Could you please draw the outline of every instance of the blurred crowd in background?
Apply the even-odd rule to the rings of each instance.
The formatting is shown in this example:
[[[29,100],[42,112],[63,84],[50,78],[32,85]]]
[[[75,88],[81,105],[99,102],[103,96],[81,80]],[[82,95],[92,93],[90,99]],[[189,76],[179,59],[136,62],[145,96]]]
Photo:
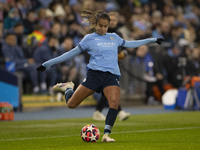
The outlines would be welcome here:
[[[129,55],[124,59],[119,62],[120,64],[122,75],[121,81],[122,95],[145,94],[147,99],[155,99],[155,91],[153,87],[156,86],[161,95],[166,91],[166,85],[177,88],[183,87],[184,77],[189,76],[200,76],[200,0],[0,0],[0,53],[1,67],[13,73],[22,72],[23,76],[23,87],[24,93],[45,94],[52,94],[52,86],[58,82],[63,82],[72,81],[77,85],[81,82],[86,73],[86,67],[89,57],[86,53],[76,56],[74,59],[55,66],[44,72],[40,73],[36,72],[36,67],[45,61],[60,55],[70,50],[77,45],[84,36],[90,32],[89,26],[81,17],[81,11],[85,9],[93,11],[102,10],[109,12],[113,11],[117,13],[118,23],[114,31],[120,32],[125,40],[137,40],[151,37],[162,38],[166,41],[160,46],[155,44],[151,44],[134,49],[126,49]]]

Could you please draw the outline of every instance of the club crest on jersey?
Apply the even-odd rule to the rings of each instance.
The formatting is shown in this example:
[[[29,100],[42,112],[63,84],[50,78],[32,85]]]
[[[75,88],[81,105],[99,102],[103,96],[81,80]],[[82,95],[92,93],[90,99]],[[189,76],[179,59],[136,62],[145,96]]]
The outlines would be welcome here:
[[[114,40],[114,37],[111,36],[110,39],[113,40]]]

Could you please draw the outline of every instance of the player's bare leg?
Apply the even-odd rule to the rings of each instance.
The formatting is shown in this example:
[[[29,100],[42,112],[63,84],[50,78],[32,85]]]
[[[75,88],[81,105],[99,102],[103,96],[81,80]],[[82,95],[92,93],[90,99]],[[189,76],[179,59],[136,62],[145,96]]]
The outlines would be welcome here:
[[[69,100],[67,102],[67,106],[70,108],[75,108],[87,97],[94,93],[95,91],[92,90],[80,84],[73,94],[71,98],[69,98]]]
[[[120,101],[120,94],[121,96],[120,91],[120,87],[116,86],[109,86],[105,88],[104,89],[104,94],[106,97],[108,101],[109,107],[109,108],[118,109]]]
[[[115,140],[109,136],[111,132],[111,130],[113,126],[117,116],[118,112],[118,108],[120,100],[120,88],[117,86],[109,86],[105,88],[104,89],[104,94],[106,97],[108,101],[109,105],[109,110],[107,115],[106,118],[104,133],[103,137],[102,138],[102,142],[115,142]]]

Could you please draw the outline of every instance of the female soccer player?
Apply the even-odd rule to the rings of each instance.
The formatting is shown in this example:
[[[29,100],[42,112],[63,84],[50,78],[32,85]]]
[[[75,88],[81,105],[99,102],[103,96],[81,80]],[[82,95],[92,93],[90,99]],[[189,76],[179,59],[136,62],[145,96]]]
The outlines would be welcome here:
[[[87,18],[92,28],[95,29],[95,32],[86,35],[80,42],[76,47],[60,56],[45,62],[36,69],[39,71],[43,71],[51,66],[68,60],[86,50],[90,56],[90,60],[87,66],[88,69],[86,77],[83,81],[74,92],[73,89],[74,84],[72,82],[64,83],[60,83],[54,86],[53,90],[65,91],[65,97],[68,108],[74,108],[78,106],[84,99],[95,92],[102,92],[108,100],[109,108],[106,118],[105,125],[104,134],[102,138],[102,142],[115,142],[115,140],[109,136],[110,134],[118,113],[118,109],[120,98],[120,87],[119,82],[120,72],[118,64],[118,47],[122,46],[123,47],[135,48],[148,43],[155,42],[159,44],[164,40],[162,39],[158,38],[150,38],[142,40],[132,41],[126,41],[118,36],[116,33],[107,33],[110,21],[109,15],[105,12],[101,11],[97,12],[91,12],[86,10],[82,14],[83,17]]]

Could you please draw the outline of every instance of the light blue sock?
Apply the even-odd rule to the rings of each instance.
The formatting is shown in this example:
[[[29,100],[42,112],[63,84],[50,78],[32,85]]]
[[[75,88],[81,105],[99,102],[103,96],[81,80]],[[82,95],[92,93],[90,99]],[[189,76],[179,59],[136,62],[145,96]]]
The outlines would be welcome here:
[[[69,99],[70,99],[74,92],[74,90],[70,88],[67,88],[65,92],[65,96],[66,104]]]

